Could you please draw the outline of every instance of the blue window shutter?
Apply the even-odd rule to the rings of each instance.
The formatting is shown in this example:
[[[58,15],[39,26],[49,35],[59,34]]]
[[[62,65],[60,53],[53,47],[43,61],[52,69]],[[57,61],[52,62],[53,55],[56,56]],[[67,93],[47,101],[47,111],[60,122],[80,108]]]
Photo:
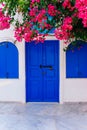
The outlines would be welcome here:
[[[79,65],[78,76],[80,78],[87,78],[87,44],[85,44],[78,52],[79,57],[78,60],[78,67]]]
[[[78,76],[78,51],[76,50],[73,52],[70,50],[69,49],[66,53],[66,78],[77,78]]]
[[[6,52],[7,56],[5,57],[7,58],[6,61],[7,59],[6,63],[7,61],[6,68],[6,72],[7,78],[18,78],[18,74],[19,76],[18,71],[19,73],[18,67],[19,69],[18,64],[18,51],[16,47],[16,46],[9,42],[7,42],[6,45],[7,47]]]
[[[0,43],[0,78],[6,78],[6,48],[4,43]]]

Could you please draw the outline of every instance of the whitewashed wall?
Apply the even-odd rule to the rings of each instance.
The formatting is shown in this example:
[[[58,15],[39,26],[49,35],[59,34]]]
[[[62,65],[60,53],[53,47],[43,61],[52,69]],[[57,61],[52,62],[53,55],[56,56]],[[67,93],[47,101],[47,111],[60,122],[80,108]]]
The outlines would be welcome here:
[[[25,45],[24,41],[21,43],[16,42],[16,47],[18,48],[19,54],[19,79],[0,79],[0,101],[5,101],[20,102],[24,103],[26,98],[26,91],[25,78],[26,80],[25,71]],[[60,88],[60,103],[67,102],[87,102],[87,79],[70,79],[66,79],[66,74],[65,76],[66,70],[66,61],[65,52],[63,50],[63,45],[64,45],[62,41],[60,43],[60,75]],[[10,42],[14,43],[15,40],[13,34],[13,29],[12,27],[8,30],[0,31],[0,42],[6,41],[10,41]],[[46,38],[48,39],[46,40],[56,40],[54,36],[50,36]]]
[[[24,43],[18,43],[18,42],[15,44],[18,49],[19,53],[19,79],[0,79],[0,101],[8,101],[19,102],[23,102],[24,104],[25,100],[25,47]],[[0,31],[0,42],[6,41],[10,41],[10,42],[14,43],[15,40],[13,34],[13,29],[11,26],[11,29],[2,31]]]

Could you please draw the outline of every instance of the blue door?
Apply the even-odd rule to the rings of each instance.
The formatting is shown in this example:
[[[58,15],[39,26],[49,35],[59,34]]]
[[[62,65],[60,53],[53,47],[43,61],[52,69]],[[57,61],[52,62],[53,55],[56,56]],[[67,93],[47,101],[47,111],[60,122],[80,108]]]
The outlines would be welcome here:
[[[43,43],[39,44],[36,45],[34,42],[30,43],[26,43],[26,101],[29,102],[59,102],[59,46],[58,41],[45,41],[44,45]]]

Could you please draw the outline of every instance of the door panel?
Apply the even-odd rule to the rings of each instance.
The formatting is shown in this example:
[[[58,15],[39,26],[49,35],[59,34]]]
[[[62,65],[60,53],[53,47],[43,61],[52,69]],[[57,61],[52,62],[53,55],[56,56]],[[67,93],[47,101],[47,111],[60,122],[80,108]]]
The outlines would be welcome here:
[[[45,43],[44,44],[40,43],[36,45],[33,41],[30,45],[30,43],[26,43],[26,95],[27,95],[26,99],[27,103],[29,101],[35,102],[39,101],[44,102],[51,102],[55,101],[58,102],[59,100],[59,87],[58,89],[59,81],[59,62],[59,54],[58,41],[45,41]]]
[[[47,80],[45,81],[44,94],[45,92],[44,97],[44,101],[54,102],[58,102],[58,89],[55,88],[55,80]]]
[[[42,90],[41,85],[41,81],[40,80],[36,81],[38,80],[32,80],[34,81],[30,80],[30,86],[29,91],[30,91],[29,95],[29,99],[31,99],[28,101],[38,101],[38,102],[42,100],[42,96],[41,92]]]
[[[50,42],[48,43],[44,43],[46,44],[44,49],[45,57],[45,62],[44,60],[45,64],[50,65],[55,65],[55,45],[54,44],[56,43],[52,44],[52,42],[50,46]]]
[[[58,101],[58,97],[59,93],[58,90],[58,77],[59,79],[58,74],[58,70],[59,66],[58,65],[58,48],[59,50],[58,45],[58,44],[54,42],[56,41],[51,41],[47,42],[46,40],[44,48],[44,52],[43,52],[45,56],[44,64],[48,66],[49,66],[49,67],[45,69],[46,73],[46,75],[44,77],[44,100],[51,101]]]
[[[27,64],[26,68],[26,72],[27,76],[26,75],[27,85],[27,90],[26,88],[27,92],[26,90],[27,97],[27,101],[38,101],[42,100],[42,93],[41,95],[42,87],[41,89],[42,85],[42,75],[40,67],[40,65],[42,61],[41,59],[42,55],[42,45],[40,44],[36,45],[33,41],[30,45],[30,43],[26,43],[26,53],[27,51],[26,58],[26,66]]]

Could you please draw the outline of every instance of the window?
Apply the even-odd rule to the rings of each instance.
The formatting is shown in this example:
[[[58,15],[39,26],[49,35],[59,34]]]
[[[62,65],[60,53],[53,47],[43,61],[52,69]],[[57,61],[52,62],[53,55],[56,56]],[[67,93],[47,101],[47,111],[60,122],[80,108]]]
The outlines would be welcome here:
[[[66,53],[66,78],[87,78],[87,44],[83,44],[82,48],[79,50],[76,48],[75,47],[74,51],[73,53],[71,50],[68,50]]]
[[[15,45],[10,42],[3,42],[1,43],[0,44],[0,78],[18,78],[18,51]]]

